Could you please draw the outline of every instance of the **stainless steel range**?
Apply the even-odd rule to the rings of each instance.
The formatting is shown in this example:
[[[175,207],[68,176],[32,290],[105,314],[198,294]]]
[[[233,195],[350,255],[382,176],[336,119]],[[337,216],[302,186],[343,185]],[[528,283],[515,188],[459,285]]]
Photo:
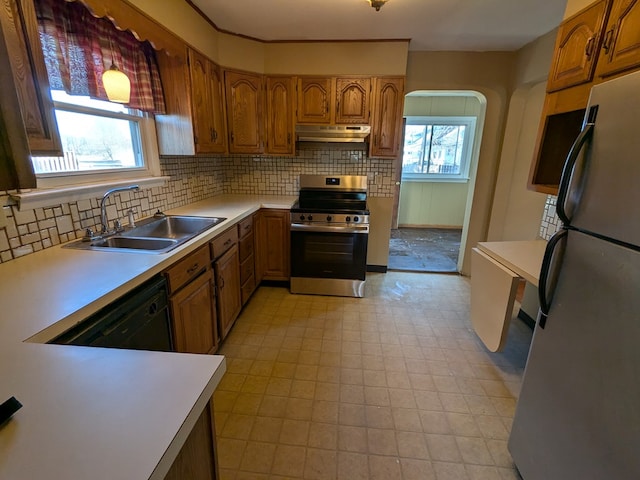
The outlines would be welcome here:
[[[292,293],[363,297],[365,284],[367,248],[369,228],[369,212],[367,208],[367,176],[345,176],[301,175],[299,199],[291,210],[291,281],[290,288]]]

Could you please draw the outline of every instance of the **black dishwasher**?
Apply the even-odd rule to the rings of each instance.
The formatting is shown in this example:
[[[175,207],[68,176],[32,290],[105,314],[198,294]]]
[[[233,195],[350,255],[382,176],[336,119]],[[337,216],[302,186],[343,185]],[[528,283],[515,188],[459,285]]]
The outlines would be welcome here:
[[[166,279],[161,276],[157,276],[121,297],[69,330],[54,339],[48,343],[88,346],[120,348],[142,350],[173,351]]]

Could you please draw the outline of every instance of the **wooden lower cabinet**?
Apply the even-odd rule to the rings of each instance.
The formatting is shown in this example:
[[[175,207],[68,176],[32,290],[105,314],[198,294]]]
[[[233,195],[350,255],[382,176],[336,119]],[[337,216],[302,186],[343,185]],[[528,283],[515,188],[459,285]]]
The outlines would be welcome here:
[[[214,288],[213,273],[209,267],[202,274],[169,298],[173,322],[174,344],[176,351],[186,353],[214,353],[217,349],[217,342],[218,336],[217,331],[216,312],[214,302]]]
[[[166,476],[164,480],[215,480],[219,478],[215,434],[213,410],[213,405],[210,401],[198,419],[187,439]]]
[[[184,353],[213,353],[217,350],[218,340],[214,284],[209,248],[205,245],[179,260],[164,272],[167,282],[170,296],[169,300],[173,327],[174,346],[176,351]]]
[[[257,234],[256,241],[256,279],[257,283],[263,280],[288,281],[290,277],[290,214],[289,210],[269,209],[263,209],[256,215],[256,229]]]
[[[236,243],[221,256],[215,260],[214,265],[217,293],[218,319],[219,317],[221,338],[224,339],[233,325],[242,307],[240,291],[240,269],[238,248]]]
[[[240,272],[241,299],[243,307],[247,303],[250,297],[255,290],[257,286],[255,274],[255,245],[254,222],[254,215],[245,219],[238,224],[239,243],[238,241],[239,250]]]

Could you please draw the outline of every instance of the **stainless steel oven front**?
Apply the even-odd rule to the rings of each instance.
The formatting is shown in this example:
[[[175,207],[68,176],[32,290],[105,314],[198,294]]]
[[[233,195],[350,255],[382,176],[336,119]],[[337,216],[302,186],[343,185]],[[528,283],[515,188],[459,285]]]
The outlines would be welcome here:
[[[364,297],[364,292],[369,224],[361,224],[334,223],[330,224],[303,223],[292,218],[291,229],[291,277],[290,288],[292,293],[298,293]]]

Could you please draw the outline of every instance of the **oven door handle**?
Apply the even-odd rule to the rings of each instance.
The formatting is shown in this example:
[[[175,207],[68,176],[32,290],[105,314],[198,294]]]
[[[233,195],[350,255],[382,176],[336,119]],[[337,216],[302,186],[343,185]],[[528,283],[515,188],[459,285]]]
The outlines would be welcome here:
[[[369,234],[369,225],[340,226],[332,225],[322,225],[300,224],[291,224],[290,231],[305,232],[339,233]]]

